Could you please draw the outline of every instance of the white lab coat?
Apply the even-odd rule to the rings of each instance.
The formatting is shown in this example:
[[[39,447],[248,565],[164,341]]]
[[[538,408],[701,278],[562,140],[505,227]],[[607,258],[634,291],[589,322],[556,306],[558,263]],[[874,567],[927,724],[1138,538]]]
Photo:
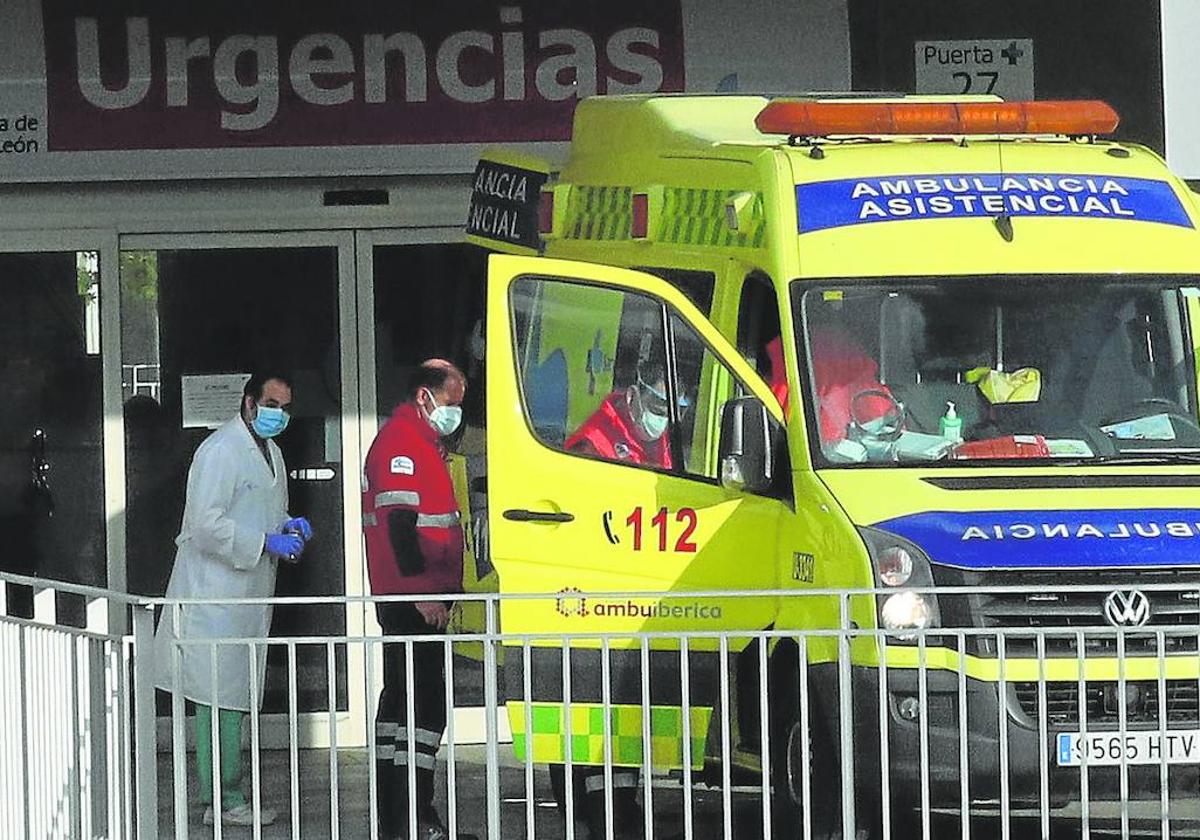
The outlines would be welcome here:
[[[278,533],[287,518],[287,478],[282,454],[274,442],[267,440],[274,475],[241,417],[235,417],[213,432],[196,451],[188,474],[186,502],[174,565],[165,596],[170,599],[205,598],[262,598],[274,596],[277,560],[263,552],[266,533]],[[173,640],[267,637],[273,615],[270,605],[194,604],[164,608],[154,640],[158,687],[171,692],[176,685],[175,664],[177,651],[181,656],[177,684],[186,698],[209,706],[213,701],[211,645],[173,644]],[[217,707],[248,712],[251,707],[251,675],[257,680],[257,701],[261,708],[267,649],[243,644],[217,644]],[[174,632],[172,613],[179,609],[178,632]]]

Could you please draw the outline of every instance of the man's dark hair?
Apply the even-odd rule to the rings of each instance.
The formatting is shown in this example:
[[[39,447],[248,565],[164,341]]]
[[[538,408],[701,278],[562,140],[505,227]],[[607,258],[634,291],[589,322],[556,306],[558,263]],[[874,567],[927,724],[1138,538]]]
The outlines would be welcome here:
[[[290,377],[283,372],[271,370],[264,370],[253,373],[245,384],[243,391],[243,402],[245,397],[251,397],[257,402],[262,396],[265,382],[273,379],[281,382],[290,389],[291,385]]]
[[[452,380],[457,380],[463,383],[464,388],[466,383],[465,375],[453,364],[441,359],[430,359],[422,363],[414,369],[409,378],[406,390],[406,399],[413,400],[422,388],[427,388],[432,391],[444,389],[448,382]]]

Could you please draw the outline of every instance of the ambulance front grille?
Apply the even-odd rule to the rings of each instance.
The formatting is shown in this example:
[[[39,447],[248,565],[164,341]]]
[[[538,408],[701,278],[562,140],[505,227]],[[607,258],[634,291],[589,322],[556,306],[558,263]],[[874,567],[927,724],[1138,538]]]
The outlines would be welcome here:
[[[1125,630],[1124,648],[1127,656],[1157,656],[1158,650],[1157,629],[1171,630],[1163,635],[1163,653],[1169,655],[1197,652],[1200,633],[1200,585],[1195,572],[1145,571],[1137,573],[1106,576],[1104,591],[1074,591],[1061,589],[1064,583],[1096,584],[1095,576],[1090,580],[1066,580],[1056,577],[1015,574],[998,575],[990,582],[1007,586],[1043,586],[1037,591],[1013,591],[1000,588],[976,600],[977,626],[1004,629],[1006,657],[1031,657],[1037,655],[1037,636],[1020,634],[1019,630],[1029,628],[1063,629],[1092,628],[1092,632],[1085,632],[1083,655],[1089,657],[1117,656],[1118,638],[1104,614],[1104,600],[1110,592],[1140,589],[1150,601],[1150,620],[1141,628]],[[1077,634],[1073,632],[1046,632],[1046,656],[1079,656]],[[1152,591],[1143,588],[1150,584],[1178,584],[1182,587],[1195,585],[1196,589]],[[980,643],[981,652],[995,654],[998,645],[995,638],[983,636]]]
[[[1196,680],[1167,680],[1166,685],[1166,710],[1168,723],[1196,723],[1200,716],[1200,683]],[[1078,683],[1072,682],[1062,683],[1046,682],[1046,712],[1048,725],[1078,725],[1080,721],[1080,704]],[[1159,683],[1155,681],[1127,681],[1126,686],[1126,724],[1157,724],[1159,712]],[[1119,724],[1118,684],[1114,682],[1088,682],[1085,687],[1085,698],[1088,724]],[[1019,682],[1014,684],[1016,696],[1022,710],[1031,720],[1037,721],[1039,714],[1039,684],[1035,682]]]

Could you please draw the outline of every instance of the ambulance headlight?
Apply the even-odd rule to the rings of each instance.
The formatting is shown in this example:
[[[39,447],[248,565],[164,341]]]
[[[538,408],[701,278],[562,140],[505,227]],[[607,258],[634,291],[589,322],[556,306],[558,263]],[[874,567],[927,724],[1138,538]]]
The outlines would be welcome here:
[[[877,595],[879,626],[889,631],[917,631],[940,626],[940,614],[936,595],[929,591],[934,584],[930,561],[924,552],[915,544],[894,534],[874,528],[863,527],[858,529],[870,556],[876,586],[880,589],[895,589]],[[917,637],[914,632],[888,636],[888,642],[911,642]]]
[[[891,631],[910,630],[922,630],[931,626],[932,618],[932,609],[924,594],[908,590],[903,590],[887,596],[883,601],[881,609],[881,623],[884,628]],[[909,640],[915,637],[911,635],[900,635],[900,640]]]
[[[892,545],[880,551],[875,561],[875,569],[877,577],[882,584],[893,587],[901,586],[908,582],[912,575],[914,564],[912,557],[908,550],[901,546]]]

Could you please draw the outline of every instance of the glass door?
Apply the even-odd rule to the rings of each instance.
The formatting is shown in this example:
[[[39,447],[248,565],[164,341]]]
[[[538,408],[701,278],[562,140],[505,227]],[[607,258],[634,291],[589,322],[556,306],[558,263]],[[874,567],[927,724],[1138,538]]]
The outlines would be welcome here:
[[[109,548],[106,540],[103,431],[104,406],[100,322],[100,242],[105,234],[79,234],[80,244],[67,244],[68,235],[14,241],[7,235],[0,248],[0,384],[4,394],[0,410],[0,569],[13,573],[97,586],[107,585]],[[83,626],[87,620],[82,599],[60,596],[54,612],[60,621]],[[31,591],[11,585],[6,593],[8,613],[30,617],[35,613]]]
[[[349,572],[361,566],[358,497],[357,398],[352,234],[317,232],[305,234],[136,236],[122,238],[120,257],[122,391],[126,434],[126,553],[130,591],[161,596],[169,579],[184,501],[187,472],[193,452],[214,428],[237,414],[243,379],[255,369],[280,370],[292,378],[294,407],[291,425],[278,440],[289,470],[290,512],[308,517],[316,534],[299,565],[280,564],[276,593],[280,596],[344,596]],[[346,645],[335,644],[332,676],[327,644],[303,644],[296,647],[298,709],[303,713],[329,712],[331,679],[336,711],[347,712],[360,701],[349,677]],[[343,636],[356,629],[348,624],[350,609],[331,603],[277,606],[272,627],[273,636]],[[274,645],[269,652],[264,713],[286,713],[289,701],[288,650]],[[301,727],[312,732],[314,745],[328,738],[327,727]]]

